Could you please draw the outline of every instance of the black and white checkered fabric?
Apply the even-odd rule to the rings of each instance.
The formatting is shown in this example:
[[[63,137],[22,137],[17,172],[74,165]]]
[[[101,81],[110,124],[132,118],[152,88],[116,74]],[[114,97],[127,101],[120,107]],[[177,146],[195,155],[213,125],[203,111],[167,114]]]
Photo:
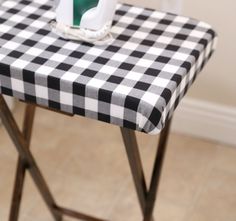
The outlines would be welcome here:
[[[95,46],[85,43],[81,43],[63,40],[51,32],[48,22],[56,17],[52,8],[52,1],[46,0],[6,0],[0,8],[0,92],[23,100],[59,110],[80,115],[155,135],[164,127],[166,120],[170,117],[180,101],[214,51],[217,39],[216,34],[208,24],[189,18],[128,5],[118,4],[112,32],[115,39],[111,46]]]

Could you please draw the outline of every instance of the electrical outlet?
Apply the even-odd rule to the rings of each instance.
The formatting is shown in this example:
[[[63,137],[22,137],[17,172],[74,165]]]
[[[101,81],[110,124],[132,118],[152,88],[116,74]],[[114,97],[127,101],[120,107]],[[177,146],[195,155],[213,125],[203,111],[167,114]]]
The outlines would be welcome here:
[[[182,1],[184,0],[161,0],[161,9],[164,11],[170,12],[178,14],[180,14],[182,10]]]

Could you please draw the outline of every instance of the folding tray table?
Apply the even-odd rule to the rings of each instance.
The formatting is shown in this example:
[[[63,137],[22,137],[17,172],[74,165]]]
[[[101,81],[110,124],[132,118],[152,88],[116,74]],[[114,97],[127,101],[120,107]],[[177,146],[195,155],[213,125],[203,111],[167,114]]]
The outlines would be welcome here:
[[[29,149],[35,110],[36,106],[70,115],[79,115],[116,125],[120,127],[140,205],[142,210],[144,221],[154,220],[152,216],[170,127],[170,121],[175,109],[194,81],[216,48],[217,34],[207,23],[190,18],[125,4],[118,4],[112,30],[114,40],[112,44],[107,46],[96,46],[86,43],[81,43],[65,40],[52,33],[49,26],[49,21],[55,18],[51,0],[6,0],[0,7],[0,117],[19,154],[10,215],[9,220],[16,221],[18,218],[25,173],[28,170],[55,220],[61,220],[63,214],[89,221],[102,221],[100,219],[61,207],[56,203],[42,175],[32,154]],[[154,135],[160,133],[160,138],[155,160],[150,187],[147,187],[135,135],[135,130]],[[19,129],[2,95],[8,95],[16,98],[26,103],[23,131]],[[127,216],[124,220],[130,220]]]

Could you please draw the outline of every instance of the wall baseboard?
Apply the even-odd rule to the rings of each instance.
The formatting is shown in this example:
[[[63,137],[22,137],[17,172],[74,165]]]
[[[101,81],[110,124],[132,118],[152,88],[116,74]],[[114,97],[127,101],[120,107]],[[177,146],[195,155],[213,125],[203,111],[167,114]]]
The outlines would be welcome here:
[[[236,146],[236,108],[234,107],[221,105],[209,102],[197,100],[195,99],[185,98],[181,103],[175,112],[175,114],[172,127],[174,131],[178,133],[182,133],[194,136],[211,140],[218,142]]]

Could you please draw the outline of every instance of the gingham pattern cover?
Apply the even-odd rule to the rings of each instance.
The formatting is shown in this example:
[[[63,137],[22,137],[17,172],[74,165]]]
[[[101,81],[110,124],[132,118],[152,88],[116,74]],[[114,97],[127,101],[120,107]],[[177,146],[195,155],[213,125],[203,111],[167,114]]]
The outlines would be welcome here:
[[[166,120],[170,117],[180,101],[214,51],[216,44],[216,34],[208,24],[189,18],[124,4],[118,4],[112,32],[115,39],[111,46],[96,46],[64,40],[51,33],[48,22],[55,17],[52,7],[52,2],[47,0],[9,0],[4,2],[0,8],[0,92],[17,98],[44,106],[84,116],[128,128],[156,135],[164,127]]]

